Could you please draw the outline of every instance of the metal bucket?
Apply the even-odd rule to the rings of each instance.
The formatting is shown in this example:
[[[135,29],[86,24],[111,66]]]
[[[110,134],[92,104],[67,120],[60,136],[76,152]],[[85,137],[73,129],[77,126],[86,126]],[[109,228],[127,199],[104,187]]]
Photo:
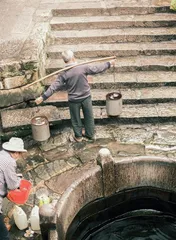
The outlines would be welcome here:
[[[50,132],[48,119],[44,116],[37,116],[33,118],[32,117],[31,123],[33,139],[37,141],[46,141],[50,136]]]
[[[117,116],[121,114],[122,110],[122,94],[118,92],[111,92],[106,95],[106,107],[107,115],[110,116]]]

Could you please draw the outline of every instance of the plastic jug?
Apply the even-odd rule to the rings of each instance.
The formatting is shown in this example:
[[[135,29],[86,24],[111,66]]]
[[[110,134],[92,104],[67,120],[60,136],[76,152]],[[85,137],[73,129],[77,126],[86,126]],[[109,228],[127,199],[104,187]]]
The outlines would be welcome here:
[[[35,205],[32,210],[31,213],[30,217],[31,229],[34,231],[40,231],[40,227],[39,212],[39,207]]]
[[[26,214],[21,207],[17,206],[15,206],[13,213],[15,223],[17,227],[21,230],[23,230],[27,228],[28,226],[27,216]]]
[[[48,196],[42,196],[38,199],[40,199],[39,202],[39,207],[40,207],[45,204],[49,204],[51,200]]]

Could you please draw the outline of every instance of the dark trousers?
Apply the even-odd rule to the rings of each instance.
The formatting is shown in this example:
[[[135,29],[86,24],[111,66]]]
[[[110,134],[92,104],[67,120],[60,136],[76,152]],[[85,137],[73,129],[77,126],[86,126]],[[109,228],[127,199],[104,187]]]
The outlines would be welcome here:
[[[81,119],[81,109],[82,109],[84,120],[85,136],[89,138],[93,138],[94,136],[94,121],[92,105],[91,96],[87,97],[87,98],[80,102],[69,102],[69,108],[70,112],[71,120],[72,125],[75,136],[76,137],[82,137],[82,131],[83,125]]]
[[[3,220],[3,216],[4,215],[0,214],[0,240],[10,240],[9,235],[9,233],[7,229]]]

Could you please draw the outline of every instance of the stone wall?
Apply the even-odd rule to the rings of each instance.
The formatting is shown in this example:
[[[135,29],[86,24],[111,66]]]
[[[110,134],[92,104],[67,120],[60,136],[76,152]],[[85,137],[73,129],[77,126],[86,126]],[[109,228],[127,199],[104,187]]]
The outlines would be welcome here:
[[[6,36],[7,29],[4,33],[4,38],[0,42],[0,107],[0,111],[11,108],[24,108],[28,104],[30,100],[33,100],[43,92],[43,87],[40,83],[29,88],[25,87],[27,84],[32,82],[46,75],[45,71],[46,51],[47,42],[48,36],[50,29],[49,21],[51,17],[51,7],[53,3],[51,2],[51,6],[48,6],[48,8],[44,8],[45,4],[41,1],[37,1],[34,3],[29,3],[31,4],[30,8],[26,8],[25,5],[27,0],[15,7],[25,11],[19,15],[21,15],[21,23],[16,24],[16,20],[18,20],[18,15],[16,18],[11,24],[13,27],[13,32],[12,36]],[[19,27],[29,23],[28,29],[23,28],[22,32],[20,33],[20,37],[18,40],[15,34],[17,31],[19,34]],[[11,7],[12,8],[7,9],[14,14],[15,8]],[[6,19],[6,15],[2,13],[4,19]],[[28,16],[26,20],[26,12]]]
[[[1,61],[0,64],[0,109],[3,110],[10,107],[13,108],[21,108],[26,106],[27,102],[34,99],[38,96],[43,92],[43,86],[39,83],[30,87],[26,87],[26,85],[38,79],[39,73],[38,61],[20,61],[22,62],[16,61]]]

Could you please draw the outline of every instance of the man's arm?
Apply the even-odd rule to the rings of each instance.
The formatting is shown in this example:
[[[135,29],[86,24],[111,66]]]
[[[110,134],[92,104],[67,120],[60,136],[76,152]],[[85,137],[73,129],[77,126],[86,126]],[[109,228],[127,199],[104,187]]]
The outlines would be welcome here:
[[[20,185],[20,181],[21,179],[17,176],[16,169],[16,164],[10,164],[6,170],[4,172],[5,181],[7,185],[7,189],[12,190],[17,189]]]
[[[88,65],[86,69],[86,73],[89,75],[94,75],[105,71],[109,68],[115,66],[115,60],[110,61],[105,63],[103,63],[96,65],[90,66],[92,65]]]
[[[42,94],[44,95],[42,95],[35,100],[35,103],[38,105],[44,101],[52,95],[53,95],[53,93],[60,89],[62,89],[65,84],[64,78],[61,76],[59,76],[56,80],[56,81],[52,83],[48,89]]]

